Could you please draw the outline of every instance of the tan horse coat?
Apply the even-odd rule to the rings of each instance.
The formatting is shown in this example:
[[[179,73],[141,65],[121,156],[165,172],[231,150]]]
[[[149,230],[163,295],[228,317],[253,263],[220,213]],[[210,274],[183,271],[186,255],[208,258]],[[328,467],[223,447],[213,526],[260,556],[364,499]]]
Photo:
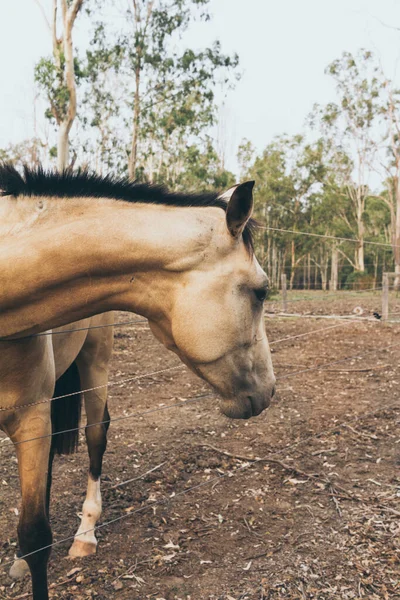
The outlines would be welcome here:
[[[51,437],[23,443],[28,438],[50,435],[49,403],[36,404],[52,396],[57,375],[70,360],[68,345],[55,351],[53,336],[31,337],[38,333],[116,309],[129,310],[146,317],[154,334],[168,348],[174,351],[189,368],[211,384],[222,397],[221,408],[228,417],[245,418],[258,414],[268,406],[276,385],[264,326],[262,302],[266,292],[266,276],[243,240],[252,210],[252,182],[236,186],[224,194],[225,203],[216,198],[215,205],[203,204],[202,198],[174,196],[126,184],[127,195],[141,189],[148,200],[141,202],[139,197],[130,202],[88,196],[54,197],[43,192],[36,196],[13,172],[11,178],[0,170],[0,187],[18,190],[0,201],[0,337],[3,350],[0,359],[1,407],[13,407],[1,413],[1,426],[16,444],[23,500],[18,532],[21,549],[31,570],[34,600],[48,599],[46,567],[50,549],[36,551],[52,542],[46,507],[47,470]],[[60,186],[85,186],[85,176],[59,175]],[[46,176],[40,174],[42,187],[46,185]],[[83,384],[90,386],[91,374]],[[113,194],[107,181],[107,194]],[[33,181],[32,172],[25,175]],[[152,204],[152,193],[158,202]],[[121,188],[116,185],[116,198]]]

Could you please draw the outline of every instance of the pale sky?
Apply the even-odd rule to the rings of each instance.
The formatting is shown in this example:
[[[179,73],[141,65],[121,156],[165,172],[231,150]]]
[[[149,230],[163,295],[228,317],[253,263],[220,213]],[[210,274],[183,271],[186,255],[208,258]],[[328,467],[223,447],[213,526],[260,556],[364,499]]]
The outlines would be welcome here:
[[[400,31],[391,28],[400,27],[400,0],[211,0],[212,21],[192,28],[188,37],[192,46],[200,48],[219,38],[226,53],[239,53],[243,76],[236,89],[228,94],[225,113],[227,166],[235,171],[237,147],[242,138],[249,138],[260,152],[269,143],[274,135],[283,133],[294,134],[302,131],[305,119],[315,102],[324,103],[336,100],[333,82],[324,73],[324,68],[344,51],[356,52],[361,47],[371,49],[379,56],[386,74],[400,85]],[[1,68],[0,119],[0,148],[33,135],[33,68],[39,57],[51,54],[51,38],[35,0],[0,0],[0,64]],[[52,0],[42,0],[43,6],[49,11]],[[78,36],[85,36],[85,31],[80,31]]]

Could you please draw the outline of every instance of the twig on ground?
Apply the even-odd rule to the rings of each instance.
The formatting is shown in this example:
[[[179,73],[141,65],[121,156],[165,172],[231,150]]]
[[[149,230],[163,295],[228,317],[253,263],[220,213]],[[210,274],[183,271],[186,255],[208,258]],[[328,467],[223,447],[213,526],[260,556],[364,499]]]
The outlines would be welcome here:
[[[272,555],[277,553],[281,550],[282,546],[281,544],[277,544],[277,545],[274,549],[270,549],[261,553],[255,555],[249,556],[244,558],[244,560],[255,560],[259,558],[261,558],[265,556],[272,556]]]
[[[386,511],[384,512],[389,512],[397,516],[400,516],[400,511],[397,510],[390,507],[380,506],[382,505],[377,505],[377,507],[381,510]]]
[[[308,473],[293,465],[289,465],[278,459],[271,457],[262,457],[260,458],[244,456],[245,455],[234,454],[211,445],[203,443],[202,446],[207,447],[219,453],[229,457],[248,462],[264,462],[278,465],[285,470],[307,478],[314,479],[323,477],[317,473]]]
[[[363,432],[361,432],[355,429],[351,426],[347,424],[344,424],[343,427],[345,427],[350,430],[355,434],[358,436],[363,437],[374,440],[376,440],[378,439],[376,435],[372,434],[368,434]]]
[[[341,516],[342,518],[342,513],[339,502],[334,489],[333,485],[331,485],[329,486],[330,490],[330,495],[333,501],[337,512],[340,518]]]
[[[252,529],[252,528],[245,517],[244,516],[243,520],[249,532],[259,538],[263,538],[263,536]]]

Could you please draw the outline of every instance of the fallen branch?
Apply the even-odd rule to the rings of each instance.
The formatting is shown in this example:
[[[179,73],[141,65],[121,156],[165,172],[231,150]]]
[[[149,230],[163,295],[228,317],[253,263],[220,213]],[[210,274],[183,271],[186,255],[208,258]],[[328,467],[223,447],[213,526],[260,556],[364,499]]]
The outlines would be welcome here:
[[[378,505],[378,508],[383,511],[388,512],[397,516],[400,516],[400,511],[394,509],[390,507],[386,507],[384,506]]]
[[[313,479],[317,478],[321,478],[321,475],[317,473],[308,473],[293,465],[289,465],[278,459],[271,457],[265,457],[259,458],[244,456],[245,455],[234,454],[211,445],[203,443],[202,446],[207,447],[223,455],[243,461],[256,463],[260,462],[264,462],[278,465],[283,469],[292,473],[294,473],[300,476]]]
[[[347,424],[343,424],[343,427],[345,427],[350,430],[355,434],[360,437],[364,437],[369,439],[376,440],[378,439],[376,435],[372,434],[367,434],[363,432],[361,432],[355,429],[351,426]]]

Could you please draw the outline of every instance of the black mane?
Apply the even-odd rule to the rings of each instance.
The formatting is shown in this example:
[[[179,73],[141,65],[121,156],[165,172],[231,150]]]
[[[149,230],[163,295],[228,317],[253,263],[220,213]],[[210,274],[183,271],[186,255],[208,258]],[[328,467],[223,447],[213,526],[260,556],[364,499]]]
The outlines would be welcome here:
[[[82,197],[107,198],[134,203],[143,203],[183,207],[217,207],[226,211],[227,202],[219,198],[217,192],[190,194],[169,192],[166,188],[160,186],[131,182],[127,177],[118,177],[111,175],[101,176],[84,169],[67,169],[62,172],[54,170],[44,170],[41,166],[34,168],[23,165],[23,175],[10,163],[2,163],[0,167],[0,196],[45,196],[65,198],[70,197]],[[253,251],[253,236],[254,222],[250,220],[243,233],[243,241],[249,250]]]

